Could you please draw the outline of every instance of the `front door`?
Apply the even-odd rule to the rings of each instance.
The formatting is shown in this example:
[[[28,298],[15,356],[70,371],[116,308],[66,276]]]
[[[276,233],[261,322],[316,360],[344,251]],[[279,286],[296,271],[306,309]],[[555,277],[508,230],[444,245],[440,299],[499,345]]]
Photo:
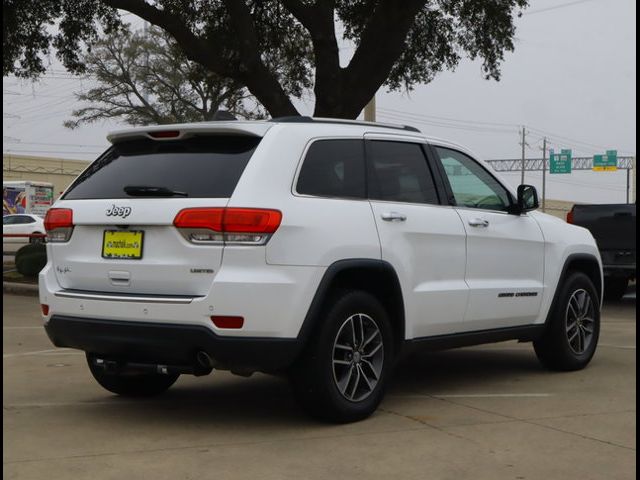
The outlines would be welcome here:
[[[542,298],[544,270],[544,238],[536,221],[528,214],[516,215],[508,213],[509,206],[514,202],[511,194],[479,163],[464,153],[449,148],[435,147],[456,202],[456,209],[463,223],[467,236],[467,259],[465,280],[469,287],[469,299],[464,328],[469,331],[524,325],[532,323],[538,316]]]

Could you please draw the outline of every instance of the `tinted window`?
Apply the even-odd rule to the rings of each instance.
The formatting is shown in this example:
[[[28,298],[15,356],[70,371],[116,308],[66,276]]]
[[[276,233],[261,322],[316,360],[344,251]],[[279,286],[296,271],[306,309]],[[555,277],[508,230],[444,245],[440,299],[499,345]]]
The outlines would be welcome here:
[[[296,191],[301,194],[320,196],[352,198],[365,198],[365,176],[364,145],[362,140],[350,139],[344,140],[320,140],[313,143],[308,150],[299,175]]]
[[[503,211],[507,210],[510,204],[510,197],[507,191],[500,183],[475,161],[466,155],[456,151],[440,147],[436,147],[439,156],[452,189],[457,204],[468,207]]]
[[[26,216],[21,216],[19,221],[15,223],[27,224],[34,223],[35,223],[35,221],[32,217]]]
[[[173,191],[185,192],[191,198],[225,198],[230,197],[243,171],[260,140],[259,138],[243,136],[211,136],[175,141],[134,140],[116,144],[102,156],[95,161],[72,185],[63,198],[68,199],[130,198],[123,190],[125,186],[144,186],[163,187]]]
[[[403,202],[439,204],[438,197],[432,174],[421,146],[419,144],[387,141],[369,141],[371,162],[370,185],[369,197],[373,199]]]
[[[6,216],[4,217],[3,218],[3,225],[11,225],[16,223],[16,217],[14,216]]]

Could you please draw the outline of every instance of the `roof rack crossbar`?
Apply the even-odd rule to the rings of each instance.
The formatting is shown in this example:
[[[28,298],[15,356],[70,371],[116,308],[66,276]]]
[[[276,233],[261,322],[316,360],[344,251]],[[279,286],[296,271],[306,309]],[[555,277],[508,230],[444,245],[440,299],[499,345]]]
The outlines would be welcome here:
[[[283,117],[278,117],[270,119],[269,122],[280,123],[317,123],[340,124],[347,124],[365,126],[373,126],[403,130],[421,133],[420,130],[413,126],[392,124],[383,124],[379,123],[344,119],[320,118],[316,118],[308,116],[285,116]]]

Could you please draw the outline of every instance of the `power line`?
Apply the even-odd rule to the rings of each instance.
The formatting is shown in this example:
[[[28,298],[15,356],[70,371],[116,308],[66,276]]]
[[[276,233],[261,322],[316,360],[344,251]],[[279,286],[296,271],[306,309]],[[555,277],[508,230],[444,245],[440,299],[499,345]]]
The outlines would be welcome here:
[[[513,134],[514,130],[500,129],[467,125],[466,126],[462,124],[458,125],[450,123],[421,119],[421,120],[396,114],[381,112],[379,116],[382,118],[386,118],[394,121],[409,122],[423,125],[440,127],[458,130],[472,131],[485,133],[485,132]]]
[[[588,2],[594,0],[577,0],[575,1],[566,3],[558,5],[551,6],[529,11],[522,14],[522,16],[540,13],[568,7]]]
[[[495,126],[508,127],[518,127],[518,125],[514,123],[504,123],[492,122],[473,120],[466,120],[449,117],[445,117],[409,112],[387,108],[379,108],[378,110],[382,111],[386,111],[403,115],[429,119],[430,118],[437,120],[441,120],[455,122],[474,124],[481,125]]]
[[[467,120],[448,117],[443,117],[399,111],[399,110],[380,108],[380,112],[388,112],[383,114],[388,117],[403,120],[408,120],[419,123],[447,128],[454,128],[472,131],[481,131],[498,133],[507,131],[511,132],[514,130],[497,128],[501,126],[517,128],[519,125],[506,123],[492,122],[485,122],[474,120]],[[610,148],[600,145],[590,143],[568,137],[527,125],[527,128],[541,135],[537,140],[542,140],[542,135],[546,135],[548,139],[552,140],[552,144],[577,147],[578,150],[590,153],[591,149],[595,148],[599,150],[604,150]],[[631,155],[635,155],[628,152],[620,152]],[[443,121],[438,121],[430,120],[431,118]],[[487,125],[487,127],[482,127],[482,125]]]

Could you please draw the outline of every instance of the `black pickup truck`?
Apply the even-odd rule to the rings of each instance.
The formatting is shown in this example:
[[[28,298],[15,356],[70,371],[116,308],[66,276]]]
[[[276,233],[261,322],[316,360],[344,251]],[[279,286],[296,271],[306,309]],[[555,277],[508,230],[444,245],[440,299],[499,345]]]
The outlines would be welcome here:
[[[636,204],[628,204],[577,205],[573,206],[567,217],[568,222],[589,229],[596,241],[602,258],[604,274],[604,293],[605,299],[616,300],[622,298],[626,291],[630,280],[636,279]]]

